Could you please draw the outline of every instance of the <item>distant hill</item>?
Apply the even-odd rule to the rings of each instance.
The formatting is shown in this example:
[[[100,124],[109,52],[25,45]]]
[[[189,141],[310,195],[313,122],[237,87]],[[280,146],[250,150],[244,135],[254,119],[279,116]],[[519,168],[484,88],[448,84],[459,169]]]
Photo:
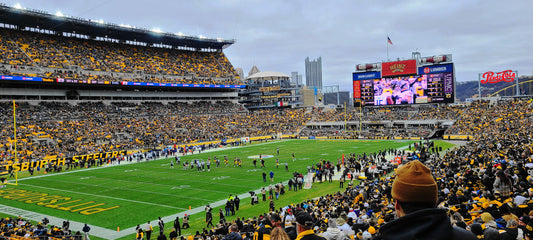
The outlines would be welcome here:
[[[490,95],[498,91],[507,87],[512,86],[508,89],[499,93],[500,96],[511,96],[515,95],[515,89],[516,82],[498,82],[500,83],[485,84],[481,84],[482,96]],[[478,81],[470,81],[466,82],[457,82],[456,91],[456,97],[458,101],[465,101],[465,99],[474,97],[478,95],[478,88],[479,84]],[[522,95],[532,95],[533,91],[531,91],[533,83],[530,82],[525,85],[520,85]],[[532,75],[527,77],[521,77],[518,82],[523,82],[533,80]]]

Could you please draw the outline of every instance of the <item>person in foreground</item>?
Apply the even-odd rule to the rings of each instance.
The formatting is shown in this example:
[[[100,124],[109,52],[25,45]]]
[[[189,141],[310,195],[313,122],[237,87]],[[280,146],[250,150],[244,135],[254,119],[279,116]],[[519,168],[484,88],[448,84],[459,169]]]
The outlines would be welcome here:
[[[301,210],[296,214],[297,230],[298,234],[296,240],[326,240],[326,239],[320,236],[316,235],[313,229],[314,223],[313,219],[309,213],[303,210]]]
[[[431,170],[419,161],[415,160],[407,163],[397,169],[396,177],[392,186],[392,195],[396,212],[398,218],[384,225],[379,231],[377,239],[392,240],[416,239],[449,240],[463,239],[466,240],[473,240],[477,239],[475,235],[468,231],[451,225],[446,209],[436,208],[438,192],[437,185],[431,174]]]

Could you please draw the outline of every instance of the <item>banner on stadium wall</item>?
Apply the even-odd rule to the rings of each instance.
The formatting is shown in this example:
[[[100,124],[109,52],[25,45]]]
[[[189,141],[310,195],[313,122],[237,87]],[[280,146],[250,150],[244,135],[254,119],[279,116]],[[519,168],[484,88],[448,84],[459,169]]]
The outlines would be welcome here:
[[[2,75],[1,74],[0,79],[5,80],[25,81],[31,81],[42,82],[42,78],[38,77],[32,77],[14,76]]]
[[[279,86],[274,86],[272,87],[261,87],[260,86],[259,91],[263,92],[276,91],[280,90],[282,88]]]
[[[444,73],[453,72],[453,64],[442,64],[444,65],[439,65],[427,66],[419,67],[418,70],[419,74],[431,74]]]
[[[237,89],[246,88],[246,85],[227,85],[207,84],[185,84],[165,83],[157,83],[137,82],[131,82],[123,81],[119,84],[126,86],[146,86],[167,87],[180,87],[201,88],[233,88]]]
[[[117,157],[117,156],[126,154],[126,150],[122,150],[120,151],[104,152],[91,154],[79,155],[67,158],[44,159],[39,161],[29,162],[24,162],[14,163],[3,165],[7,170],[12,170],[15,172],[28,170],[30,166],[34,168],[38,167],[42,169],[42,168],[46,167],[49,162],[54,165],[58,165],[62,166],[66,164],[67,160],[72,160],[72,162],[95,160]]]
[[[180,87],[203,88],[220,88],[241,89],[246,88],[246,85],[229,85],[207,84],[185,84],[163,83],[139,82],[131,82],[125,81],[117,82],[97,80],[86,80],[66,79],[60,78],[43,80],[43,78],[39,77],[30,77],[16,76],[0,75],[0,80],[21,81],[47,82],[64,83],[87,84],[92,84],[107,85],[111,84],[113,85],[136,86],[144,86],[167,87]]]
[[[354,81],[359,80],[379,79],[381,78],[381,75],[379,71],[374,71],[376,72],[369,72],[353,73],[353,79]]]
[[[356,98],[361,98],[361,85],[360,81],[353,81],[353,97]]]
[[[411,75],[416,75],[417,73],[417,65],[416,60],[412,59],[411,60],[407,60],[391,62],[386,62],[382,63],[382,75],[383,77],[387,76],[406,75],[413,74]]]
[[[505,82],[513,82],[517,76],[516,71],[508,70],[504,70],[506,71],[496,72],[489,71],[482,74],[482,79],[480,80],[482,84],[491,83],[496,83],[504,81]]]

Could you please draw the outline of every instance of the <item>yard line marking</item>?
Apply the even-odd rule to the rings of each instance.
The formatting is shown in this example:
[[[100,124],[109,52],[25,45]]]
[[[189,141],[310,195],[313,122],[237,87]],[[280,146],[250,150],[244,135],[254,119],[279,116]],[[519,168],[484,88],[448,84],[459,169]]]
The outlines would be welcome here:
[[[29,186],[33,187],[46,189],[49,190],[59,191],[72,193],[77,194],[87,195],[89,196],[105,198],[117,200],[132,202],[142,204],[152,205],[154,206],[165,207],[175,209],[183,210],[187,210],[186,208],[182,208],[178,207],[165,205],[152,203],[139,201],[128,199],[119,198],[94,194],[79,192],[72,191],[60,189],[51,188],[40,186],[28,184],[19,184],[22,185]]]
[[[83,183],[78,183],[76,184],[83,185],[93,187],[97,187],[101,188],[103,187],[108,189],[109,190],[126,190],[139,192],[144,193],[148,193],[158,195],[173,196],[177,196],[173,194],[162,193],[158,192],[146,191],[136,189],[117,187],[106,187],[106,185],[91,184]],[[210,200],[201,198],[189,197],[180,195],[180,197],[192,199],[207,201],[211,201]],[[52,182],[52,181],[56,182],[65,183],[72,183],[69,181],[51,180],[47,180],[48,182]],[[173,185],[162,185],[165,186],[171,187]],[[228,193],[226,192],[221,192],[224,193]],[[28,185],[30,184],[25,184]],[[69,190],[64,190],[67,191]]]

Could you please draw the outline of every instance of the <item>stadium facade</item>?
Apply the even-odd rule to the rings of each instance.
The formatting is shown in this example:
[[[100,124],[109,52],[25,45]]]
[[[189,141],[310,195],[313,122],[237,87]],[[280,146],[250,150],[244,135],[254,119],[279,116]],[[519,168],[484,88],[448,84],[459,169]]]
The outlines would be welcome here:
[[[242,99],[240,102],[248,109],[280,108],[294,108],[301,107],[302,105],[301,85],[298,85],[291,81],[289,76],[285,74],[277,72],[264,71],[266,72],[258,72],[246,78],[246,89],[241,91],[240,95]]]

